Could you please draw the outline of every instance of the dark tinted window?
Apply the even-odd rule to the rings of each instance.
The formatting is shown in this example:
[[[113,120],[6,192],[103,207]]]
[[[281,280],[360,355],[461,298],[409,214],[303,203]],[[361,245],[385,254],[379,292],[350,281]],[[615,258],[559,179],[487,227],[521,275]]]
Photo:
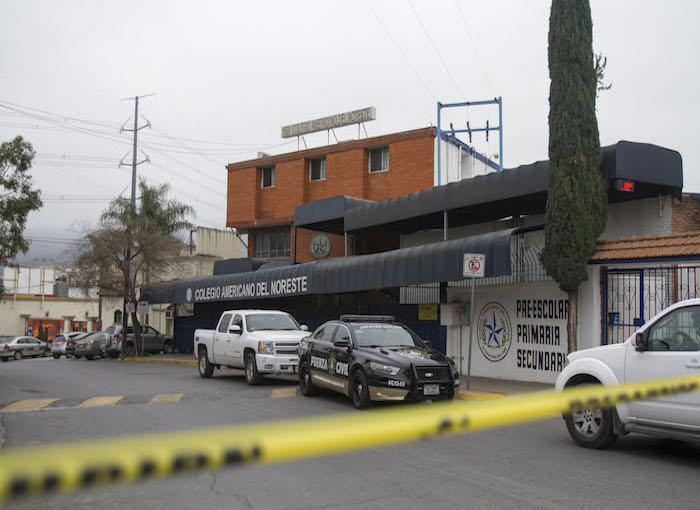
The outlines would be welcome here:
[[[323,326],[314,333],[313,337],[314,339],[329,342],[333,339],[333,336],[337,327],[334,323],[329,325]]]

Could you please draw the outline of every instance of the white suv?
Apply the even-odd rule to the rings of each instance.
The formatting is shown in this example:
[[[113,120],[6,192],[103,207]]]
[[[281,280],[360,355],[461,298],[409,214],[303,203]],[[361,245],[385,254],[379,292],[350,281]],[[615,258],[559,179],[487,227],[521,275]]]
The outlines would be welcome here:
[[[561,389],[582,384],[597,384],[612,385],[644,380],[700,374],[700,298],[676,303],[651,319],[624,343],[593,348],[575,352],[567,356],[567,365],[557,379],[555,388]],[[589,409],[581,412],[564,415],[568,431],[575,442],[588,448],[603,448],[614,442],[616,438],[629,432],[638,432],[678,439],[700,439],[700,392],[696,391],[625,404],[618,404],[614,409]]]

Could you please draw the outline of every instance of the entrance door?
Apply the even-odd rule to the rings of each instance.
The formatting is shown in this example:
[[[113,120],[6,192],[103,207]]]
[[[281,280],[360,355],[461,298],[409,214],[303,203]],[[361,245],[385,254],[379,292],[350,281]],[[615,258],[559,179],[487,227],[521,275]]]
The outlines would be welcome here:
[[[636,351],[635,345],[630,344],[625,363],[625,376],[626,382],[672,377],[694,374],[700,374],[700,306],[689,306],[674,310],[661,318],[648,329],[648,350],[640,352]],[[648,400],[629,403],[630,415],[636,420],[683,427],[689,427],[700,430],[700,392],[690,392]]]

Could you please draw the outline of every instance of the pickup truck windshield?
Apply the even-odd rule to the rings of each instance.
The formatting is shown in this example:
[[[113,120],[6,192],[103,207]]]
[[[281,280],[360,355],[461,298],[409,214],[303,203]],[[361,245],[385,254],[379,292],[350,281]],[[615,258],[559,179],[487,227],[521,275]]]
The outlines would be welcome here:
[[[360,324],[358,325],[353,325],[352,328],[356,341],[357,347],[383,347],[406,346],[424,347],[423,342],[414,334],[409,330],[399,325],[391,324]]]
[[[267,330],[279,331],[294,330],[300,330],[300,326],[298,324],[291,316],[282,314],[251,314],[246,317],[248,332]]]

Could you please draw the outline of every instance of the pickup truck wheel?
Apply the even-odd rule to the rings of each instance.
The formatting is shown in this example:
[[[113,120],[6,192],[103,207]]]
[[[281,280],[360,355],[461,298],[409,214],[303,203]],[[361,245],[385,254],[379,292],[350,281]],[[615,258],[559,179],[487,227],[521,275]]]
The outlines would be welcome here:
[[[171,341],[168,341],[164,343],[163,349],[163,353],[167,355],[168,354],[172,354],[173,350],[173,346]]]
[[[613,429],[613,417],[611,409],[594,408],[581,410],[580,412],[568,413],[563,416],[566,423],[567,429],[572,439],[579,445],[587,448],[598,449],[602,449],[612,444],[617,438]]]
[[[262,375],[258,372],[254,353],[250,352],[246,355],[245,373],[246,375],[246,382],[250,385],[258,385],[262,380]]]
[[[198,365],[199,369],[199,373],[202,378],[211,378],[213,374],[214,370],[214,365],[209,362],[207,353],[205,349],[201,349],[199,353],[199,361]]]
[[[318,394],[319,390],[313,383],[309,364],[306,362],[301,365],[299,373],[301,391],[304,396],[314,396]]]
[[[358,409],[363,409],[369,406],[370,404],[369,390],[365,374],[362,370],[359,369],[354,372],[352,379],[351,388],[350,388],[353,404]]]

